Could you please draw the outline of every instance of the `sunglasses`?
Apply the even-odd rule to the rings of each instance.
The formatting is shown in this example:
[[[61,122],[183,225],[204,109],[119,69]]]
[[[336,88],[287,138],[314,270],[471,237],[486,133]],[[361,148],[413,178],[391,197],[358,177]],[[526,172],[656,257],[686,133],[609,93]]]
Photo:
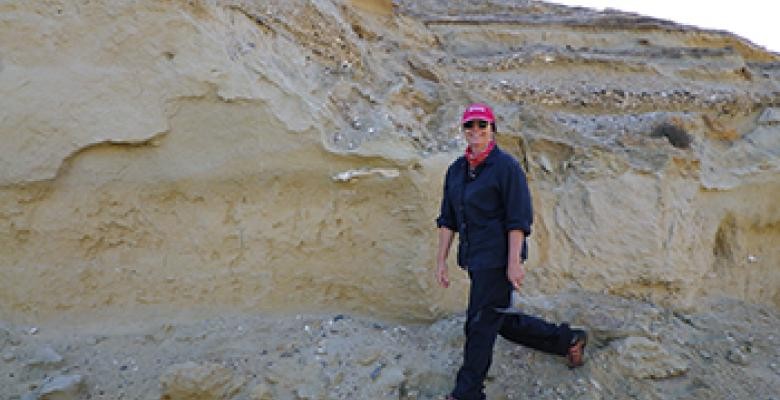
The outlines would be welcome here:
[[[465,129],[469,129],[473,127],[475,122],[477,122],[478,127],[482,129],[488,128],[489,122],[484,120],[480,120],[474,121],[476,120],[471,120],[464,123],[463,124],[463,128]]]

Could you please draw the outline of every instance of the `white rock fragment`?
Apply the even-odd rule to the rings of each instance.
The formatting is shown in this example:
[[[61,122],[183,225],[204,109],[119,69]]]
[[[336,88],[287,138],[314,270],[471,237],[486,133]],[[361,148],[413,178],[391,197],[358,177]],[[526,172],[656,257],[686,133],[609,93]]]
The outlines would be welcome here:
[[[364,168],[352,170],[344,171],[336,174],[331,177],[335,182],[349,182],[356,178],[377,175],[383,178],[391,179],[392,178],[396,178],[400,176],[400,172],[398,169],[376,168]]]
[[[779,365],[775,363],[770,363],[769,366],[769,368],[777,374],[780,374],[780,365]]]
[[[758,120],[758,123],[764,125],[776,124],[780,124],[780,108],[765,108]]]
[[[548,173],[552,171],[552,167],[550,162],[548,158],[544,155],[543,154],[539,156],[539,164],[542,169],[546,172]]]
[[[46,346],[36,350],[29,361],[27,363],[28,366],[52,366],[61,363],[63,360],[62,356],[58,354],[55,350],[48,346]]]
[[[45,381],[39,392],[39,399],[72,400],[81,399],[80,395],[84,384],[84,380],[82,375],[67,375],[65,376],[59,376]]]

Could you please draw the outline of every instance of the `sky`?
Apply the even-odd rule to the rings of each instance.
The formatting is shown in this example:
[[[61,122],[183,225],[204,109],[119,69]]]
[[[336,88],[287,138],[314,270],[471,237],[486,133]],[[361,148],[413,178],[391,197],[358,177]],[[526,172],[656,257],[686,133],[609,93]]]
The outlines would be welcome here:
[[[554,3],[581,6],[599,9],[611,8],[674,21],[683,24],[697,26],[702,28],[724,30],[729,31],[771,51],[780,53],[780,19],[777,12],[773,11],[773,0],[741,0],[737,1],[699,0],[548,0]]]

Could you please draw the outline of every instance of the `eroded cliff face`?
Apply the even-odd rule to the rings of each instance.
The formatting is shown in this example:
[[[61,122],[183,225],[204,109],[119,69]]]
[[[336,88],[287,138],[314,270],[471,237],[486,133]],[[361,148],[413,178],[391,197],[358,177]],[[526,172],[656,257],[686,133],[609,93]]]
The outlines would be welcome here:
[[[397,1],[104,1],[88,2],[0,2],[0,239],[0,316],[15,320],[36,320],[58,315],[174,308],[292,311],[342,309],[401,319],[427,319],[461,307],[464,280],[461,275],[453,292],[433,288],[434,225],[444,168],[463,150],[457,120],[465,103],[485,100],[498,111],[499,143],[522,161],[528,172],[536,210],[526,291],[552,294],[573,287],[690,308],[703,296],[722,295],[780,306],[780,57],[727,33],[698,30],[648,18],[533,2]]]

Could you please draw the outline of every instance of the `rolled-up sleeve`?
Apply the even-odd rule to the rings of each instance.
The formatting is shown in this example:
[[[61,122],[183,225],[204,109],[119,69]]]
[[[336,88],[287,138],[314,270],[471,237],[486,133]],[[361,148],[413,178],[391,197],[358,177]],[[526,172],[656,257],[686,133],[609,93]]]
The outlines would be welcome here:
[[[531,197],[526,178],[521,166],[517,162],[513,162],[511,168],[508,168],[503,180],[502,180],[505,209],[505,218],[507,231],[514,230],[522,230],[527,237],[531,234],[531,229],[533,214]]]
[[[448,186],[450,171],[448,170],[445,177],[444,182],[442,197],[440,208],[440,213],[437,219],[436,218],[437,228],[445,227],[455,232],[457,228],[456,218],[452,202],[448,197]]]

